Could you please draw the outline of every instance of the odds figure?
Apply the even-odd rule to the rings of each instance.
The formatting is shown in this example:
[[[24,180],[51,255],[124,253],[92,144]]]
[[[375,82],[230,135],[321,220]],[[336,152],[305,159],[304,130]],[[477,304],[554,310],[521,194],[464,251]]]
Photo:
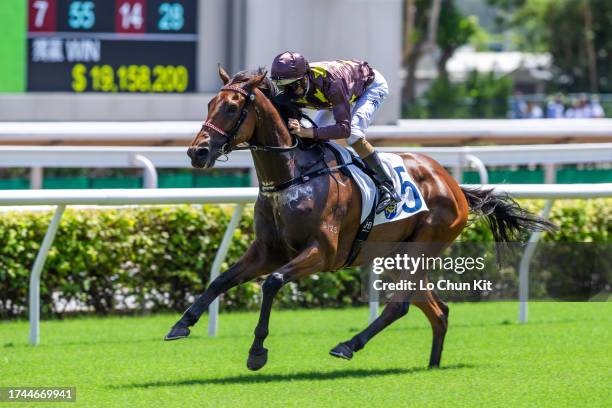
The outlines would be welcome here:
[[[316,140],[345,139],[373,173],[381,197],[375,212],[380,213],[388,206],[402,201],[393,187],[393,182],[384,170],[378,154],[365,138],[365,134],[374,116],[389,92],[385,78],[365,61],[351,60],[330,61],[309,63],[301,54],[293,52],[284,52],[274,58],[271,70],[271,78],[279,89],[290,97],[295,104],[302,108],[314,109],[318,111],[313,119],[319,128],[302,128],[298,120],[292,119],[288,124],[290,132],[302,138],[312,138]]]

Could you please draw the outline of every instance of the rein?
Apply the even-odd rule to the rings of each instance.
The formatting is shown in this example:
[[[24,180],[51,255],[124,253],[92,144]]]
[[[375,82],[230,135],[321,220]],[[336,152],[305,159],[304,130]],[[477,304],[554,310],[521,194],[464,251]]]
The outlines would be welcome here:
[[[212,130],[225,137],[227,140],[218,151],[225,157],[234,150],[244,150],[274,152],[285,152],[293,150],[299,146],[300,142],[298,137],[290,133],[293,141],[293,145],[286,147],[270,146],[253,144],[249,144],[245,146],[232,146],[240,129],[248,114],[248,110],[250,106],[255,100],[255,94],[235,85],[226,85],[219,91],[229,91],[236,92],[244,96],[246,101],[242,108],[239,118],[231,130],[226,131],[209,121],[204,121],[203,126]],[[306,173],[279,184],[267,186],[260,186],[261,192],[277,192],[285,189],[291,186],[304,183],[314,178],[328,174],[348,166],[349,164],[345,163],[332,167],[327,166],[323,157],[325,167]],[[311,118],[306,115],[301,116],[306,119],[315,127],[318,127]],[[258,120],[260,116],[257,106],[253,104]]]
[[[269,151],[270,152],[284,152],[292,150],[298,147],[299,141],[297,137],[292,134],[291,135],[294,142],[291,146],[287,147],[267,146],[263,145],[249,144],[245,146],[232,146],[232,144],[235,140],[236,136],[248,114],[248,109],[255,99],[255,93],[250,93],[238,86],[232,85],[227,85],[221,88],[221,91],[231,91],[239,93],[246,97],[246,101],[242,108],[240,115],[235,125],[229,131],[225,131],[213,123],[209,121],[204,122],[203,127],[209,128],[223,136],[228,140],[220,149],[221,154],[225,156],[235,150]],[[257,106],[253,104],[257,116],[259,119],[259,112]]]

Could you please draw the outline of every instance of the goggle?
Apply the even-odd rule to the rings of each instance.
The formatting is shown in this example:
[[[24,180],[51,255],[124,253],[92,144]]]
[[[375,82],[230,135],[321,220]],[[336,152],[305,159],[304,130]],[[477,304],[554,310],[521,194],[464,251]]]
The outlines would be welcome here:
[[[283,92],[286,91],[290,93],[293,93],[297,91],[298,86],[304,87],[303,81],[304,77],[291,79],[277,80],[272,80],[282,93]]]

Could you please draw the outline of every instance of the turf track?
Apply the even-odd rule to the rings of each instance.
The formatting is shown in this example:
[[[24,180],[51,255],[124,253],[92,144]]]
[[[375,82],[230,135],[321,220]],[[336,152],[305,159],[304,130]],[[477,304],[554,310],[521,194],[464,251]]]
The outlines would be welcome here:
[[[530,322],[526,325],[516,324],[517,303],[451,304],[450,326],[440,370],[426,370],[431,338],[429,325],[419,309],[412,308],[407,316],[377,337],[350,362],[330,357],[326,352],[339,341],[346,340],[365,324],[367,309],[273,311],[270,336],[266,344],[270,351],[269,364],[257,373],[246,370],[245,361],[257,317],[256,313],[220,314],[220,336],[208,339],[205,317],[190,338],[174,342],[160,341],[177,316],[85,318],[43,322],[41,328],[41,345],[35,348],[27,345],[28,322],[0,322],[0,386],[77,386],[77,406],[247,406],[399,406],[609,406],[612,388],[612,303],[530,303]]]

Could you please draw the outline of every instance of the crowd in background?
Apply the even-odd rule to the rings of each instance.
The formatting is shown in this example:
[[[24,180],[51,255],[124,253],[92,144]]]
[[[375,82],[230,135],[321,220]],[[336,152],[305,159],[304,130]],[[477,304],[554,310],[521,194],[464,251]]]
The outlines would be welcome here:
[[[537,101],[524,98],[519,92],[513,96],[511,103],[510,117],[515,119],[564,118],[601,118],[605,117],[605,111],[601,104],[597,95],[588,96],[584,94],[577,97],[567,97],[561,94],[557,94],[549,99],[545,104]]]

